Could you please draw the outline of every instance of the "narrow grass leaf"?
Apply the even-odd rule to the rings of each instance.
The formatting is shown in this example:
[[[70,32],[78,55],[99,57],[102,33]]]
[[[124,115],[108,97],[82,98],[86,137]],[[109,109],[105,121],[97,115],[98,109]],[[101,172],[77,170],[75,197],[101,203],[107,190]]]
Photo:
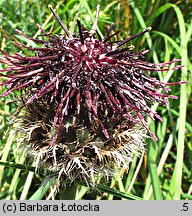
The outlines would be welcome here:
[[[48,179],[44,182],[43,183],[35,193],[31,196],[29,200],[42,200],[43,198],[50,188],[55,182],[55,178],[50,178],[52,179]]]
[[[181,85],[180,102],[180,108],[179,125],[178,134],[177,153],[176,162],[173,174],[171,181],[169,193],[167,197],[167,199],[176,199],[176,200],[180,199],[180,195],[182,176],[182,170],[184,153],[184,149],[185,129],[186,116],[187,98],[187,89],[186,85]],[[181,69],[182,71],[181,79],[186,81],[187,75],[187,60],[188,62],[187,46],[186,39],[187,41],[186,33],[185,24],[183,15],[181,11],[176,5],[172,4],[170,4],[173,8],[174,9],[177,16],[179,25],[181,41],[181,46],[180,44],[181,50],[181,64],[186,66]]]
[[[134,195],[128,194],[121,192],[118,190],[113,189],[106,186],[104,186],[100,184],[98,185],[97,186],[97,187],[100,191],[108,193],[113,195],[122,199],[123,198],[130,200],[130,199],[133,200],[142,200],[142,198]]]

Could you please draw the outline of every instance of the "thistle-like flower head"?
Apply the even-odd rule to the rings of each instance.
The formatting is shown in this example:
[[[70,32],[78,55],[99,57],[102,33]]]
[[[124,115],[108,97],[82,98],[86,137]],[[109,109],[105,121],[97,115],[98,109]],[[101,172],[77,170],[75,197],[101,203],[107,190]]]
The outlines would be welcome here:
[[[174,99],[178,98],[167,93],[171,90],[163,86],[168,85],[176,85],[184,82],[166,83],[150,77],[148,72],[169,71],[169,64],[181,61],[177,59],[165,63],[155,64],[144,61],[144,56],[148,51],[135,52],[129,47],[124,46],[133,39],[147,32],[151,29],[150,27],[123,41],[114,41],[113,39],[119,32],[112,33],[114,25],[111,26],[103,39],[97,32],[97,25],[99,10],[98,5],[92,29],[88,32],[77,19],[78,32],[72,35],[50,5],[51,11],[60,24],[64,31],[64,35],[49,35],[38,25],[44,36],[44,40],[31,38],[20,31],[15,30],[21,35],[39,44],[40,48],[34,48],[15,42],[15,45],[34,52],[34,56],[24,56],[18,53],[8,54],[1,50],[2,55],[0,62],[8,66],[0,71],[0,75],[9,79],[1,84],[9,88],[0,96],[5,96],[17,90],[22,90],[22,97],[24,108],[19,120],[19,129],[23,131],[24,140],[32,154],[37,157],[37,162],[45,164],[48,169],[57,172],[59,177],[63,176],[66,180],[83,179],[89,184],[95,183],[95,175],[99,173],[105,176],[112,174],[114,170],[114,164],[120,167],[128,168],[128,164],[132,159],[133,154],[144,154],[144,149],[145,127],[152,137],[156,139],[155,135],[148,129],[145,119],[148,115],[153,121],[155,117],[162,120],[160,116],[149,107],[156,102],[162,105],[167,105],[169,97]],[[174,66],[173,71],[182,66]]]
[[[5,96],[16,90],[24,89],[27,99],[24,105],[28,105],[37,100],[43,99],[50,103],[57,103],[57,108],[54,114],[53,124],[58,130],[51,144],[53,147],[66,116],[72,115],[78,118],[82,110],[86,110],[88,114],[90,125],[94,121],[98,121],[99,127],[107,141],[110,137],[106,125],[109,120],[108,116],[118,115],[133,122],[140,121],[148,131],[150,135],[156,139],[155,135],[149,130],[146,124],[145,117],[149,116],[153,121],[155,117],[162,120],[160,116],[151,110],[150,105],[155,102],[164,105],[168,104],[168,98],[176,99],[178,97],[168,94],[169,90],[163,86],[183,83],[164,83],[148,75],[148,71],[166,71],[171,63],[181,61],[176,59],[169,62],[159,64],[155,64],[144,61],[143,58],[148,51],[135,52],[129,48],[122,46],[135,38],[149,31],[152,28],[148,28],[137,34],[123,41],[119,42],[111,41],[118,32],[111,34],[114,25],[111,26],[103,39],[97,34],[97,24],[99,12],[99,5],[97,8],[95,19],[92,29],[89,31],[83,28],[79,20],[77,22],[78,32],[71,36],[71,34],[50,5],[49,7],[65,32],[65,35],[49,35],[38,25],[44,35],[45,40],[31,38],[16,29],[19,34],[37,43],[42,44],[40,48],[32,48],[19,43],[15,43],[16,46],[35,51],[35,56],[23,56],[17,53],[11,55],[1,51],[3,55],[0,61],[9,67],[0,71],[8,73],[0,75],[9,78],[9,80],[0,85],[6,85],[10,88],[1,95]],[[162,93],[157,89],[163,89],[165,93]],[[180,68],[180,66],[175,66],[173,70]]]

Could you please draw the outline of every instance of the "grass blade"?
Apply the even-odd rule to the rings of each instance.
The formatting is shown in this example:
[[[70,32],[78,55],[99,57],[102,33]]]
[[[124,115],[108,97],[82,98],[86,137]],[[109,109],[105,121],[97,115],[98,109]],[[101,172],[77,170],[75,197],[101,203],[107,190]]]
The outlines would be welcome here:
[[[31,196],[29,200],[41,200],[48,191],[51,186],[55,183],[55,178],[51,178],[44,182],[43,183],[35,193]]]
[[[100,191],[108,193],[120,198],[122,198],[130,200],[130,199],[133,200],[142,200],[142,198],[134,195],[123,193],[125,192],[121,192],[118,190],[113,189],[106,186],[104,186],[100,184],[98,185],[97,186],[97,187]]]
[[[187,89],[186,84],[182,85],[181,84],[180,102],[179,123],[178,135],[177,152],[176,162],[173,174],[171,181],[170,188],[168,195],[166,198],[168,199],[172,199],[176,200],[180,199],[180,193],[182,177],[182,170],[184,153],[184,149],[185,131],[186,116],[187,98]],[[186,80],[187,76],[187,65],[188,61],[187,46],[186,39],[187,41],[186,33],[185,24],[183,16],[181,11],[176,5],[172,4],[170,4],[174,9],[177,16],[179,25],[181,41],[181,46],[180,44],[181,50],[181,64],[186,66],[182,68],[182,73],[181,78],[182,80]]]

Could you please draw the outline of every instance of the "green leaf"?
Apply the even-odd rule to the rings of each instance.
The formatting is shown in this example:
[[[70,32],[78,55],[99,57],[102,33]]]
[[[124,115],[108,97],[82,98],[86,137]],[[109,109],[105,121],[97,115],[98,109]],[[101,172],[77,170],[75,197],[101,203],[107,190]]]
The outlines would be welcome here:
[[[100,191],[108,193],[120,198],[122,198],[130,200],[130,199],[133,200],[142,200],[142,198],[134,195],[123,193],[125,192],[121,192],[118,190],[116,190],[100,184],[98,184],[97,187]]]
[[[48,191],[51,186],[55,183],[55,178],[50,178],[52,179],[48,179],[45,181],[43,183],[35,193],[31,196],[29,200],[41,200]]]

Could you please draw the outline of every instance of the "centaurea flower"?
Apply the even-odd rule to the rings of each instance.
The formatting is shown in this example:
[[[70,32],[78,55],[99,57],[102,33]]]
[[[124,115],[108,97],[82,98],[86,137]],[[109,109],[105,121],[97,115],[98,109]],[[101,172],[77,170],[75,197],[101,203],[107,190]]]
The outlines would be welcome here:
[[[132,153],[144,153],[143,141],[146,136],[143,127],[147,129],[148,133],[156,140],[156,136],[150,131],[145,120],[146,116],[152,119],[157,118],[162,121],[161,117],[149,107],[156,102],[162,105],[168,105],[168,98],[177,99],[177,97],[169,94],[170,89],[164,87],[183,83],[185,82],[165,83],[151,77],[148,72],[158,72],[170,70],[169,65],[181,61],[178,59],[158,64],[143,61],[149,50],[134,52],[130,47],[126,47],[127,43],[151,30],[150,27],[123,41],[112,41],[119,31],[112,33],[115,24],[111,25],[104,38],[97,33],[97,25],[100,7],[98,5],[92,29],[88,32],[77,19],[78,31],[72,35],[50,5],[51,11],[60,24],[64,31],[64,35],[49,35],[38,25],[43,34],[45,39],[37,39],[31,38],[18,30],[15,32],[41,45],[37,48],[33,48],[15,41],[15,46],[24,48],[34,52],[34,56],[24,56],[18,53],[9,54],[1,50],[2,56],[0,62],[8,66],[0,71],[0,76],[8,78],[3,84],[9,88],[0,96],[5,96],[17,90],[23,90],[24,112],[21,124],[25,134],[25,140],[31,147],[31,151],[52,167],[59,167],[59,173],[63,173],[71,179],[80,178],[89,181],[97,173],[109,173],[112,161],[121,166],[127,167],[127,163],[132,159]],[[174,70],[180,69],[181,65],[170,68]]]

